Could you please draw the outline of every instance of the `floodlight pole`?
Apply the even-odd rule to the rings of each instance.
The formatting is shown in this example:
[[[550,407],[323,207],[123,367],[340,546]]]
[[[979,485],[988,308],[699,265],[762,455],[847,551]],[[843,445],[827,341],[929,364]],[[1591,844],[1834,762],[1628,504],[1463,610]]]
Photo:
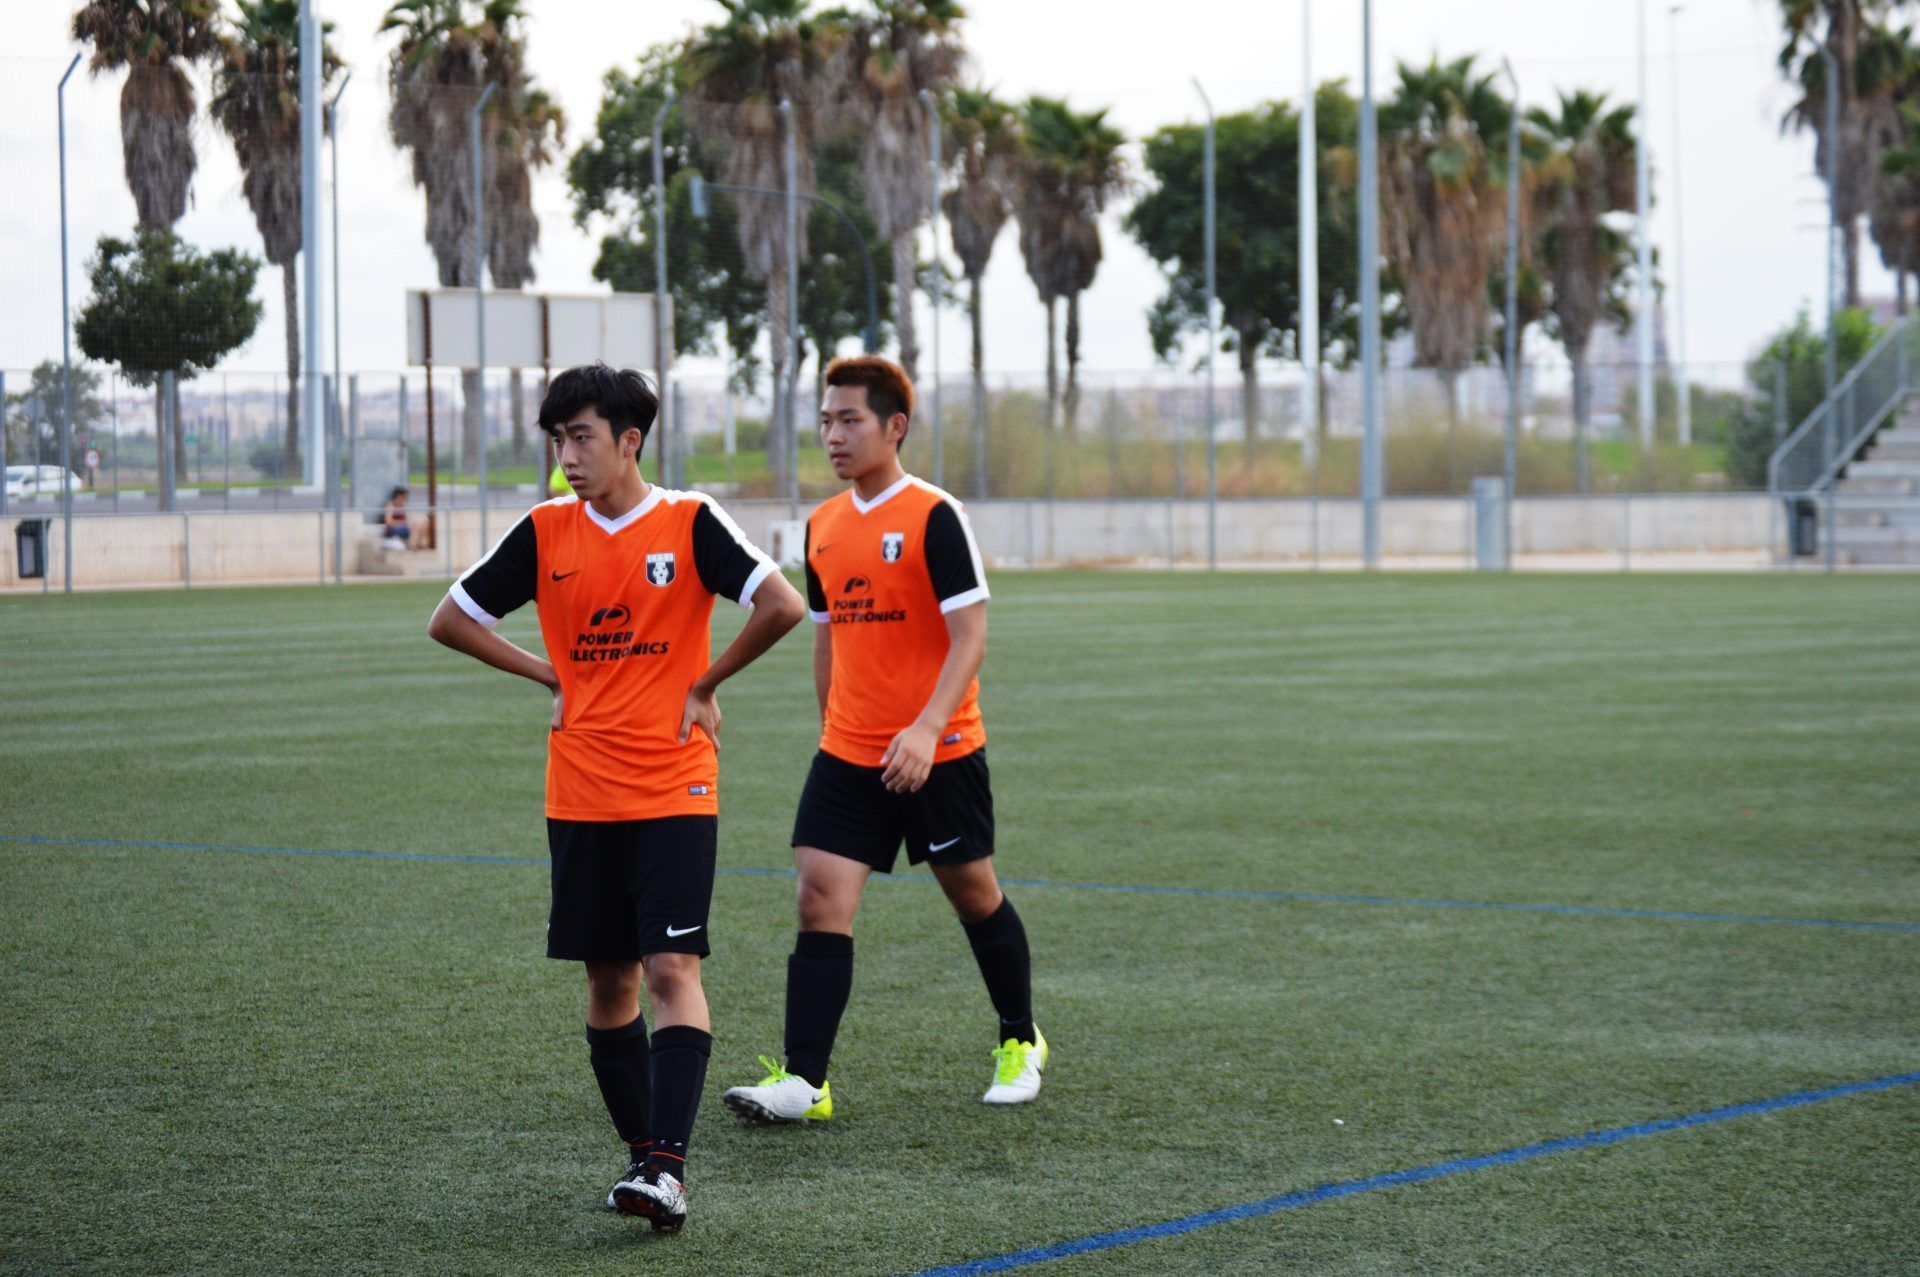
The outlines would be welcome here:
[[[944,276],[940,256],[940,194],[942,167],[942,127],[937,103],[931,91],[922,88],[918,95],[927,112],[930,134],[929,195],[932,238],[932,272],[930,292],[933,360],[931,376],[933,421],[934,481],[936,487],[944,487],[943,419],[940,380],[941,366],[941,310],[944,298]]]
[[[338,161],[338,131],[336,121],[337,104],[351,78],[349,70],[326,103],[324,123],[327,131],[331,160],[330,198],[332,229],[331,271],[332,275],[333,364],[334,372],[333,384],[335,420],[338,420],[342,375],[340,283],[340,250],[338,196],[340,169]],[[342,494],[337,502],[334,532],[334,565],[336,583],[342,579],[342,514],[346,501]],[[332,486],[338,491],[337,477]],[[337,476],[338,466],[331,472]],[[348,464],[351,469],[352,461],[349,456]]]
[[[1655,436],[1654,337],[1654,310],[1650,234],[1650,186],[1648,140],[1650,120],[1648,114],[1645,0],[1636,0],[1636,18],[1638,61],[1638,128],[1636,132],[1636,195],[1637,285],[1636,289],[1639,435],[1643,452],[1652,450]]]
[[[1217,570],[1217,442],[1215,365],[1217,341],[1216,299],[1217,293],[1216,258],[1216,160],[1215,119],[1210,100],[1196,76],[1192,82],[1207,112],[1204,152],[1203,189],[1207,345],[1205,359],[1207,400],[1203,416],[1207,426],[1208,512],[1208,568]],[[1255,423],[1244,423],[1250,435]]]
[[[668,331],[669,321],[668,293],[667,200],[664,171],[664,126],[666,117],[676,100],[676,90],[669,84],[662,103],[653,117],[651,133],[651,156],[655,206],[655,250],[656,286],[654,296],[656,379],[661,441],[656,450],[656,469],[663,484],[674,483],[674,433],[680,426],[677,415],[669,412],[668,369],[674,345],[673,334]]]
[[[1379,240],[1377,129],[1372,70],[1372,0],[1362,0],[1362,95],[1360,107],[1359,258],[1361,305],[1362,401],[1362,449],[1363,559],[1366,569],[1378,569],[1381,555],[1381,503],[1384,475],[1384,458],[1380,416],[1381,333],[1378,260]]]
[[[793,430],[798,379],[798,255],[797,144],[794,113],[790,100],[782,99],[779,108],[784,124],[785,248],[788,283],[788,349],[785,353],[787,373],[781,418],[776,421],[782,456],[787,459],[787,482],[790,520],[798,519],[798,459],[797,440]]]
[[[318,0],[300,0],[299,64],[300,68],[302,280],[304,291],[304,363],[307,375],[302,394],[308,443],[307,466],[309,483],[318,489],[324,484],[328,459],[325,454],[319,261],[320,230],[319,159],[322,125],[322,89],[321,26],[315,8]]]
[[[1677,402],[1677,439],[1682,446],[1691,445],[1690,397],[1686,348],[1685,290],[1683,264],[1684,234],[1682,212],[1680,170],[1681,119],[1679,105],[1679,52],[1677,34],[1677,19],[1684,6],[1675,4],[1670,6],[1670,72],[1673,143],[1671,162],[1671,195],[1674,211],[1673,269],[1673,293],[1675,305],[1674,343],[1675,347],[1674,376]]]
[[[1825,95],[1826,137],[1826,182],[1828,189],[1826,251],[1826,334],[1824,368],[1825,395],[1831,399],[1837,380],[1836,328],[1837,316],[1836,296],[1837,288],[1836,258],[1838,250],[1838,156],[1839,102],[1842,77],[1837,57],[1827,42],[1820,45],[1826,76]],[[1827,415],[1827,433],[1832,436],[1832,413],[1830,409]],[[1833,449],[1830,443],[1823,461],[1832,461]]]
[[[1517,436],[1521,411],[1521,382],[1518,304],[1519,234],[1521,167],[1521,106],[1517,79],[1507,58],[1501,61],[1513,93],[1508,142],[1505,320],[1505,355],[1508,380],[1508,407],[1503,452],[1503,566],[1510,571],[1513,565],[1513,506],[1515,501]]]
[[[1316,487],[1320,462],[1318,447],[1320,352],[1318,295],[1316,95],[1312,75],[1311,38],[1311,0],[1302,0],[1302,89],[1299,116],[1298,165],[1298,242],[1300,317],[1297,333],[1302,376],[1302,447],[1313,447]]]
[[[477,387],[479,400],[476,413],[478,424],[479,541],[483,551],[488,543],[488,425],[485,377],[487,366],[485,296],[487,253],[484,188],[484,155],[481,132],[481,115],[497,88],[497,84],[489,82],[470,111],[470,138],[475,214],[474,257],[474,286],[476,291]]]
[[[63,592],[72,592],[72,529],[71,410],[71,320],[69,268],[68,214],[65,131],[64,92],[68,80],[82,59],[76,53],[57,86],[61,228],[62,356],[60,463],[62,472],[63,570]],[[4,474],[0,472],[0,487],[4,487]],[[0,433],[4,433],[4,422],[0,420]]]

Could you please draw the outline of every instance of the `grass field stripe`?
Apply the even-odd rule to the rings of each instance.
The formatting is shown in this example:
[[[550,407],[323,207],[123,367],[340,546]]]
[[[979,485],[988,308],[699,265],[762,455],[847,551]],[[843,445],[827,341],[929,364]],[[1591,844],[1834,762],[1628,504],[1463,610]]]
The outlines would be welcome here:
[[[1769,925],[1898,932],[1920,934],[1920,923],[1866,921],[1608,907],[1389,897],[1363,894],[1096,883],[1003,877],[1002,884],[1043,889],[1244,900],[1361,904],[1404,907],[1502,911],[1672,921]],[[548,864],[548,858],[498,855],[297,848],[270,846],[0,834],[0,841],[53,846],[90,846],[451,863],[510,864]],[[715,871],[722,875],[793,878],[792,869],[721,866]],[[877,881],[923,884],[933,882],[930,874],[878,875]]]
[[[1080,1254],[1119,1247],[1300,1208],[1326,1201],[1500,1167],[1565,1152],[1611,1145],[1638,1138],[1814,1104],[1833,1099],[1920,1084],[1920,1070],[1742,1103],[1683,1116],[1619,1127],[1337,1183],[1149,1225],[1097,1234],[1061,1243],[920,1271],[913,1277],[968,1277],[1030,1266]]]

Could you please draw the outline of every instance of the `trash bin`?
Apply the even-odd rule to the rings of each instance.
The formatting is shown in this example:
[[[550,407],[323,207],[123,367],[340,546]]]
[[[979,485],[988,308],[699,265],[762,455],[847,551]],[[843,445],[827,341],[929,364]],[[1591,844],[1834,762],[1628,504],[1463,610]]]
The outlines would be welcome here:
[[[17,576],[21,579],[43,579],[46,575],[47,545],[49,537],[48,531],[51,520],[43,518],[21,519],[15,528]]]
[[[1798,556],[1812,556],[1818,553],[1819,524],[1817,503],[1813,498],[1793,498],[1788,501],[1788,534],[1790,555]]]

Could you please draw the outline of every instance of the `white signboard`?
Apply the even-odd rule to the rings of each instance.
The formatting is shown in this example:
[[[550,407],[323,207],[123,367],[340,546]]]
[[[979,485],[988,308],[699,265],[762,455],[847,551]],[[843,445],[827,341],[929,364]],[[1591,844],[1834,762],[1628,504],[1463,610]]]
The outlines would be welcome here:
[[[653,294],[559,295],[489,290],[486,294],[486,366],[498,368],[567,367],[600,359],[614,366],[652,369],[655,361],[655,299]],[[431,289],[406,293],[408,364],[468,368],[480,366],[477,293],[471,289]],[[671,332],[671,297],[666,299],[667,323]]]

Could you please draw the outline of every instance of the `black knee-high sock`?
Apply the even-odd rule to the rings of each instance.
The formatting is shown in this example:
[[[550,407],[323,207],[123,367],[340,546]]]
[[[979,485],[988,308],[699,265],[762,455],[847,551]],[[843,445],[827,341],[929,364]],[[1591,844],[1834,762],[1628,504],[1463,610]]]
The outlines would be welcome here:
[[[657,1030],[652,1037],[653,1083],[650,1127],[653,1143],[647,1158],[648,1164],[670,1172],[684,1182],[687,1147],[704,1085],[713,1040],[710,1032],[677,1024]]]
[[[1003,903],[987,918],[963,926],[1000,1021],[998,1041],[1013,1038],[1027,1043],[1036,1041],[1031,1002],[1029,949],[1024,927],[1010,900],[1003,897]]]
[[[830,1055],[851,991],[854,949],[852,937],[830,932],[800,931],[788,965],[785,1034],[787,1069],[817,1087],[825,1084]]]
[[[585,1029],[591,1064],[604,1101],[619,1137],[630,1146],[633,1160],[644,1160],[650,1138],[649,1113],[651,1086],[651,1065],[647,1029],[643,1014],[624,1026],[604,1030],[590,1025]]]

